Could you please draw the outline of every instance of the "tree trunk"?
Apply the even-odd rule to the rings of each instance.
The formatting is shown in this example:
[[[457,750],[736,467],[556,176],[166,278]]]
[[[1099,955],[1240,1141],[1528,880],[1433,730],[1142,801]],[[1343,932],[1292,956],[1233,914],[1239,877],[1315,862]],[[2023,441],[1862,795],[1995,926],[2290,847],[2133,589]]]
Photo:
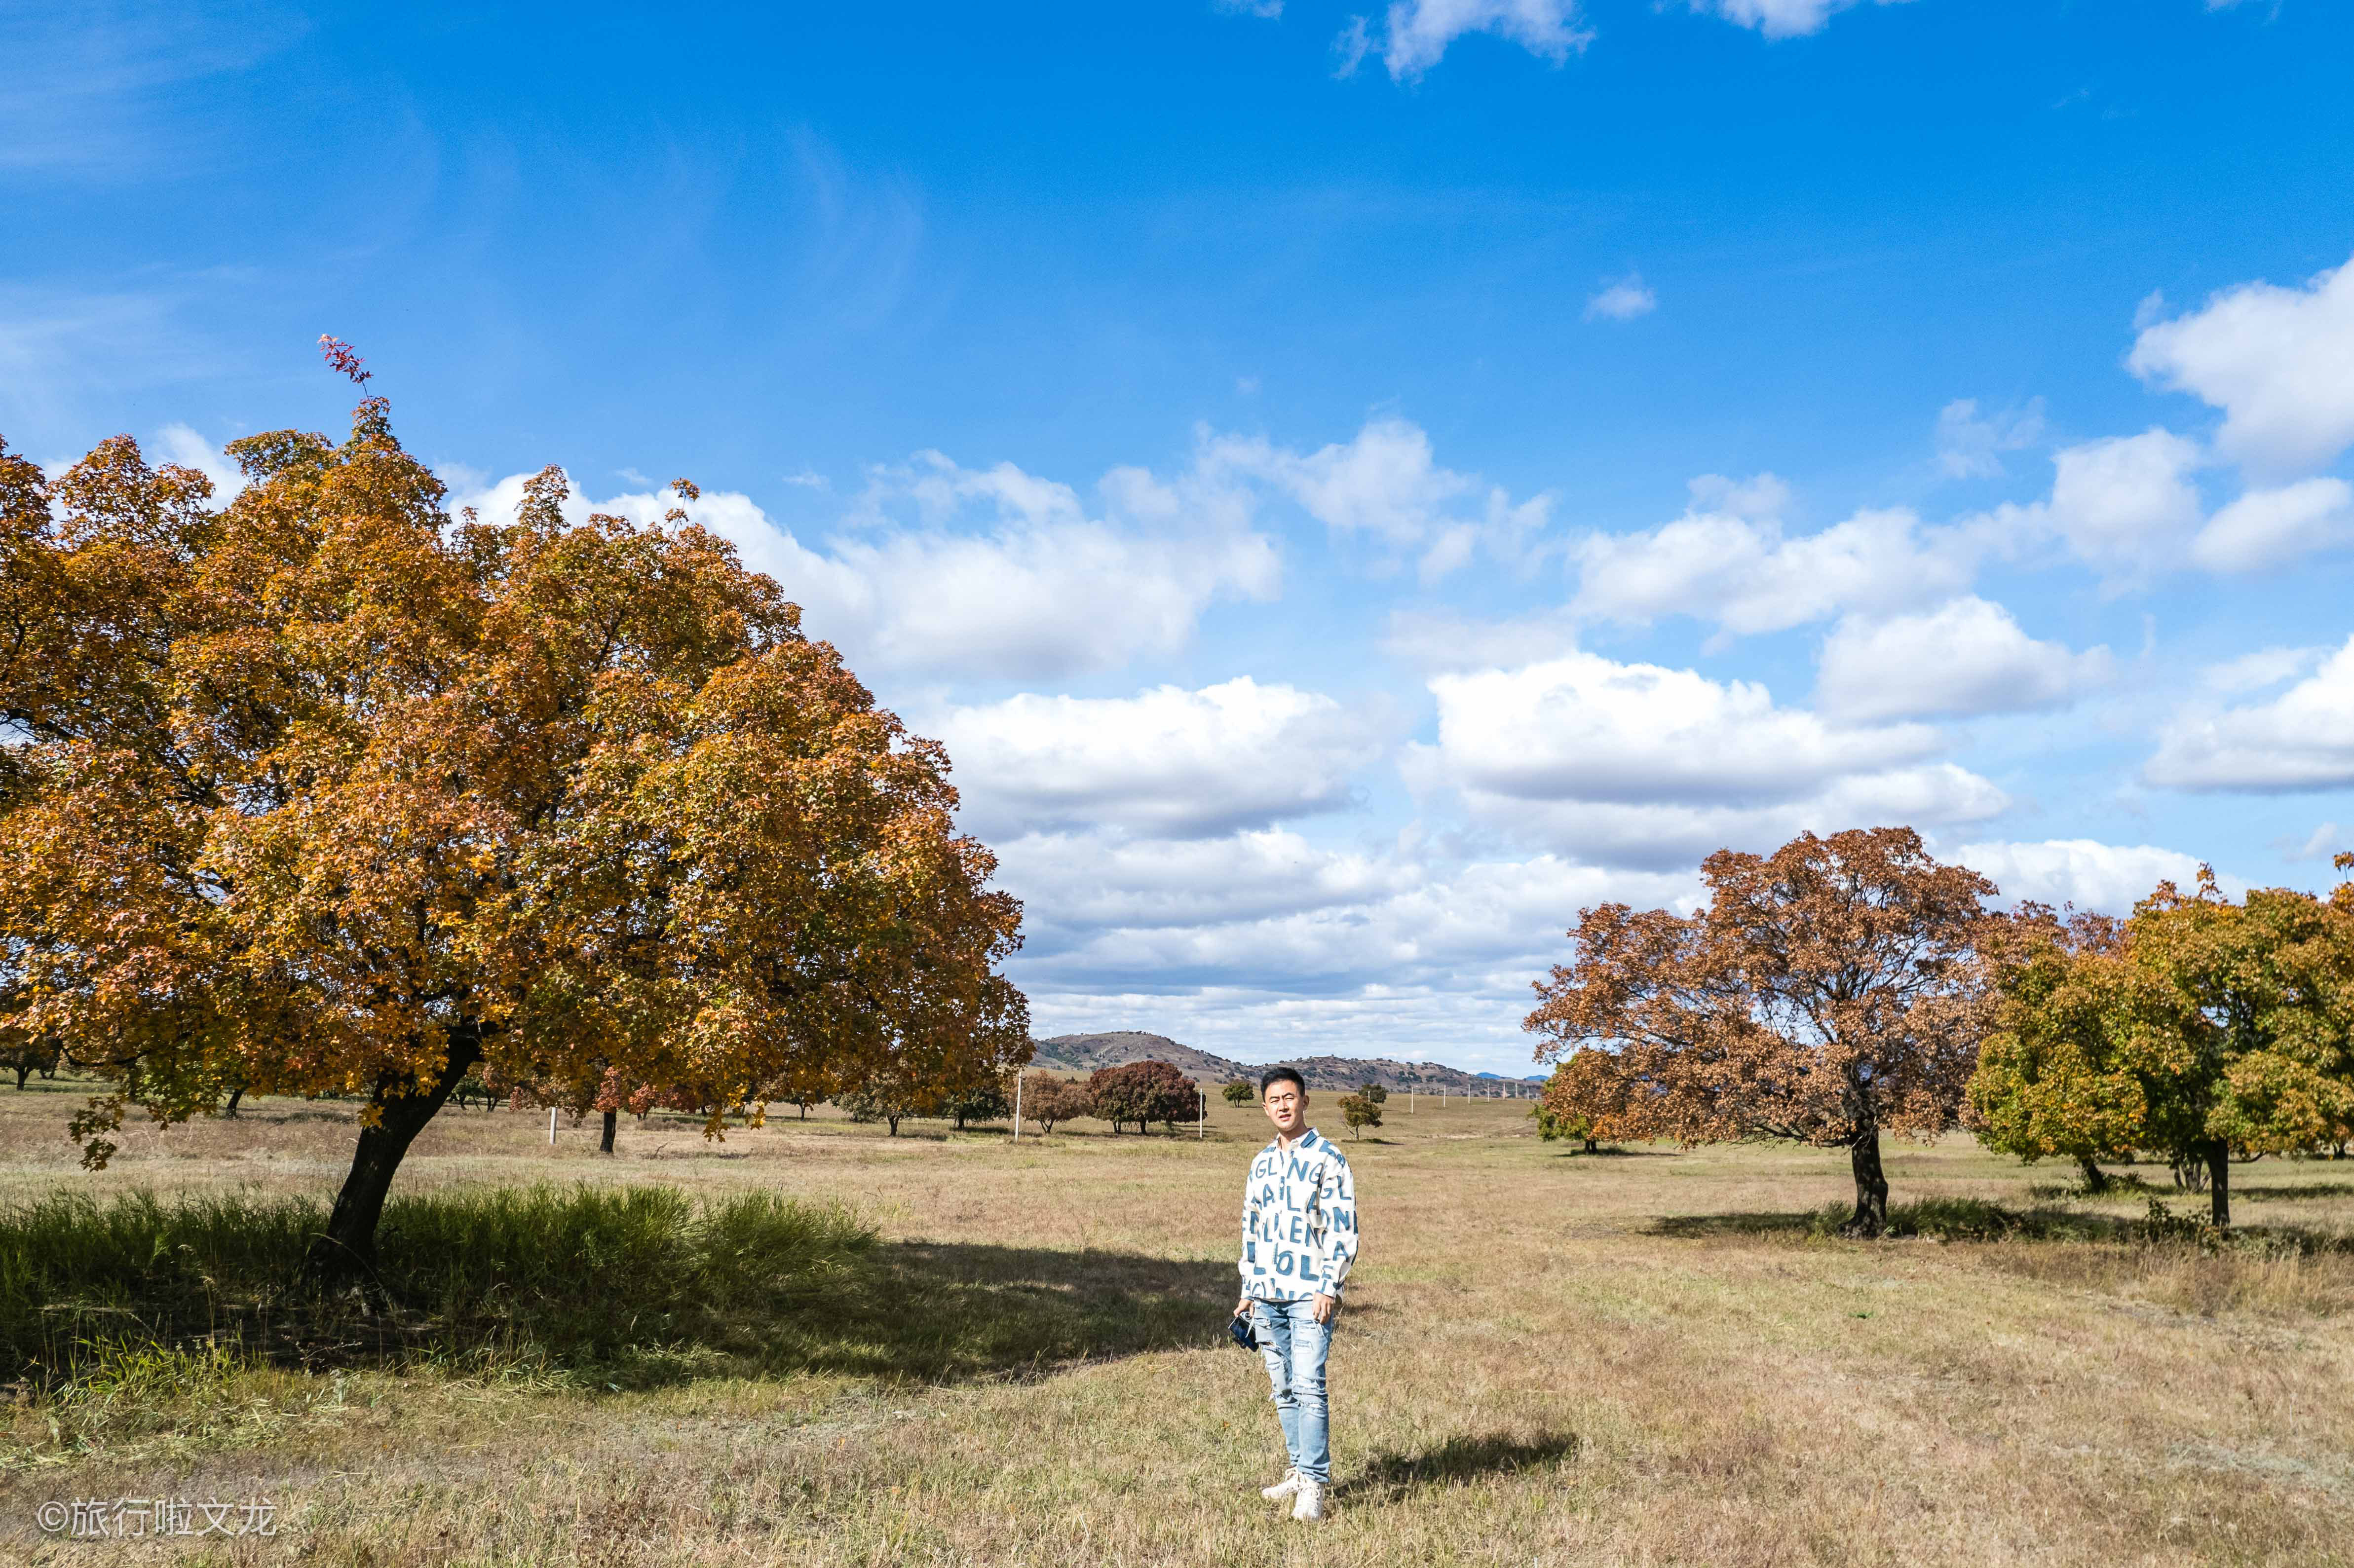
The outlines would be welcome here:
[[[2225,1142],[2219,1140],[2209,1145],[2207,1156],[2211,1201],[2211,1222],[2219,1228],[2230,1226],[2229,1189],[2230,1150]]]
[[[1850,1143],[1851,1167],[1856,1191],[1855,1213],[1843,1230],[1850,1236],[1875,1238],[1884,1233],[1887,1218],[1887,1182],[1882,1167],[1879,1133],[1875,1124],[1857,1135]]]
[[[481,1057],[481,1041],[470,1033],[451,1038],[444,1069],[423,1093],[400,1092],[401,1085],[381,1079],[371,1103],[377,1112],[376,1126],[361,1128],[351,1167],[323,1233],[313,1239],[305,1259],[304,1274],[322,1283],[338,1283],[374,1270],[376,1230],[392,1179],[415,1137],[446,1102],[467,1072]]]
[[[2080,1157],[2080,1164],[2084,1190],[2088,1193],[2099,1193],[2106,1192],[2110,1185],[2110,1179],[2092,1159]]]
[[[615,1151],[618,1115],[616,1110],[608,1110],[602,1113],[602,1129],[599,1153],[605,1155],[612,1155]]]
[[[239,1116],[239,1106],[243,1091],[241,1084],[234,1088],[226,1103],[223,1114],[226,1118],[236,1119]]]
[[[25,1088],[27,1081],[33,1069],[28,1062],[20,1061],[16,1065],[16,1088],[20,1092]]]
[[[1590,1154],[1598,1153],[1598,1144],[1593,1137],[1588,1136],[1583,1139],[1583,1152]]]
[[[896,1138],[897,1132],[900,1118],[896,1115],[886,1115],[885,1118],[889,1128],[889,1136]]]

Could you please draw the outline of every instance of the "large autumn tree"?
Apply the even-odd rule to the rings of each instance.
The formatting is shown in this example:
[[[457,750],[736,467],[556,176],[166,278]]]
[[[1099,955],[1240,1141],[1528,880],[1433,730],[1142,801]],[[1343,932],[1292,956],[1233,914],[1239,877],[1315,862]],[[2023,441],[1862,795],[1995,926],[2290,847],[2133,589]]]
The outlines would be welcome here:
[[[1614,904],[1580,911],[1572,959],[1536,985],[1539,1001],[1523,1026],[1544,1036],[1540,1061],[1578,1052],[1577,1106],[1597,1138],[1661,1138],[1693,1143],[1768,1137],[1850,1150],[1856,1195],[1850,1232],[1872,1236],[1885,1228],[1888,1189],[1880,1157],[1882,1132],[1929,1137],[1954,1125],[1975,1059],[1984,1015],[1974,947],[1993,885],[1975,872],[1934,861],[1912,829],[1883,828],[1798,837],[1769,856],[1720,850],[1702,866],[1711,902],[1691,916]]]
[[[171,1120],[209,1109],[231,1084],[257,1094],[357,1093],[366,1102],[353,1161],[313,1261],[325,1274],[365,1265],[389,1182],[410,1142],[478,1062],[513,1081],[712,1086],[721,1105],[811,1068],[851,1081],[913,1062],[996,1066],[1027,1057],[1026,1005],[995,966],[1018,945],[1019,905],[990,888],[992,856],[953,827],[947,757],[877,706],[830,645],[803,636],[796,606],[680,509],[653,527],[604,516],[567,524],[562,473],[543,471],[511,519],[448,514],[441,482],[396,440],[384,400],[363,400],[346,441],[285,430],[230,443],[249,482],[225,507],[196,471],[150,465],[129,438],[109,440],[54,482],[30,462],[0,454],[0,715],[17,739],[0,764],[0,922],[31,992],[25,1022],[114,1080],[76,1125],[90,1163],[103,1163],[126,1105]]]
[[[1994,1030],[1970,1089],[1975,1120],[1988,1143],[2028,1157],[2143,1148],[2206,1171],[2211,1222],[2230,1224],[2230,1172],[2233,1156],[2314,1150],[2342,1140],[2354,1127],[2354,889],[2323,899],[2295,889],[2259,889],[2234,902],[2204,873],[2190,893],[2165,883],[2122,926],[2084,940],[2085,922],[2026,941],[1995,969],[1999,995]]]

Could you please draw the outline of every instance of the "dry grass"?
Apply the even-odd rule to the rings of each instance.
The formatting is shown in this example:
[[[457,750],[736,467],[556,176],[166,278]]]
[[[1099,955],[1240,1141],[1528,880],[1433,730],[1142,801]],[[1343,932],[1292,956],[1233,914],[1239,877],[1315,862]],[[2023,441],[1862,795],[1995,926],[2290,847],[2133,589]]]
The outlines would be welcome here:
[[[1996,1240],[1838,1242],[1812,1216],[1846,1196],[1839,1156],[1762,1147],[1584,1158],[1534,1140],[1517,1104],[1394,1108],[1378,1139],[1352,1146],[1368,1242],[1333,1362],[1338,1497],[1323,1528],[1294,1528],[1254,1494],[1281,1466],[1257,1362],[1221,1344],[1240,1171],[1260,1125],[1215,1103],[1208,1140],[1108,1137],[1093,1124],[1043,1142],[781,1120],[708,1147],[684,1123],[623,1128],[621,1159],[595,1158],[593,1124],[546,1143],[545,1114],[447,1113],[419,1144],[403,1185],[654,1181],[707,1193],[757,1188],[854,1206],[883,1231],[882,1263],[928,1292],[920,1319],[879,1327],[862,1357],[810,1351],[757,1377],[678,1351],[671,1373],[615,1393],[573,1369],[485,1360],[388,1372],[152,1367],[111,1392],[122,1419],[50,1430],[56,1405],[19,1406],[0,1475],[0,1560],[106,1564],[176,1550],[62,1543],[37,1533],[36,1505],[63,1496],[270,1496],[282,1510],[279,1542],[177,1548],[184,1561],[331,1563],[949,1563],[2310,1564],[2354,1561],[2354,1340],[2353,1169],[2321,1162],[2241,1168],[2242,1214],[2272,1241],[2220,1252],[2111,1240],[2142,1214],[2145,1194],[2085,1202],[1960,1140],[1891,1152],[1895,1195],[1928,1219],[1999,1211],[2041,1218]],[[0,1092],[0,1200],[82,1189],[318,1193],[340,1177],[352,1107],[263,1102],[241,1122],[137,1133],[110,1172],[83,1176],[59,1134],[71,1095]]]

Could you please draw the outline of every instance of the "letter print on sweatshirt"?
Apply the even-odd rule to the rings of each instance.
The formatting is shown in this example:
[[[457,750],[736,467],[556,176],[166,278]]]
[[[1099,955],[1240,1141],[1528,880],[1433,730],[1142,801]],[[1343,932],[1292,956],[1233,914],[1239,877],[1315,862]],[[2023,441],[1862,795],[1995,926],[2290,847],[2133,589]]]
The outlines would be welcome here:
[[[1239,1271],[1243,1294],[1255,1299],[1296,1300],[1320,1294],[1340,1296],[1359,1245],[1352,1171],[1341,1151],[1311,1128],[1287,1152],[1271,1141],[1254,1160],[1246,1181]]]

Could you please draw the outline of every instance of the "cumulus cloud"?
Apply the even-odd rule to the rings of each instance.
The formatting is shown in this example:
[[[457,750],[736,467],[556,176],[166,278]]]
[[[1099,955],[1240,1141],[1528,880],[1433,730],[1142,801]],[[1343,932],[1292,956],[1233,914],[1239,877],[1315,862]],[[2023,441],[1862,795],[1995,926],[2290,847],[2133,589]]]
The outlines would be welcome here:
[[[2039,397],[2021,407],[1982,415],[1976,399],[1963,398],[1948,403],[1940,412],[1936,429],[1937,462],[1940,471],[1952,478],[1993,478],[2005,472],[2000,454],[2031,447],[2041,440],[2044,428],[2044,401]]]
[[[2115,846],[2089,839],[2022,842],[1990,842],[1961,844],[1949,852],[1939,850],[1939,859],[1970,867],[1997,884],[2005,905],[2027,899],[2055,906],[2072,904],[2080,908],[2123,916],[2165,880],[2187,888],[2195,883],[2200,862],[2186,853],[2148,845]],[[2246,885],[2233,878],[2218,879],[2234,896],[2244,893]]]
[[[1268,487],[1338,534],[1367,535],[1398,553],[1414,550],[1422,579],[1433,582],[1466,564],[1483,543],[1498,559],[1526,568],[1537,559],[1533,545],[1549,522],[1553,498],[1543,494],[1516,503],[1506,491],[1438,464],[1427,432],[1405,418],[1371,420],[1352,440],[1302,452],[1255,437],[1204,435],[1195,468],[1204,482],[1231,488],[1246,481]]]
[[[2162,732],[2158,747],[2144,771],[2150,783],[2193,790],[2281,791],[2340,788],[2354,783],[2354,639],[2350,639],[2310,673],[2269,700],[2230,708],[2196,704],[2178,714]]]
[[[2016,712],[2059,706],[2114,677],[2115,662],[2105,646],[2076,654],[2062,644],[2031,639],[2006,608],[1971,595],[1926,612],[1876,620],[1850,616],[1825,641],[1817,698],[1824,711],[1850,721]]]
[[[2254,281],[2221,291],[2197,311],[2144,326],[2128,358],[2129,366],[2147,380],[2195,395],[2226,415],[2215,442],[2221,454],[2269,480],[2308,475],[2328,465],[2354,441],[2354,260],[2296,289]]]
[[[1690,0],[1693,11],[1718,15],[1738,25],[1755,28],[1767,37],[1776,39],[1812,34],[1823,28],[1832,15],[1859,4],[1863,0]],[[1872,0],[1877,5],[1897,4],[1903,0]]]
[[[1882,613],[1942,599],[1968,586],[1987,541],[1966,530],[1925,527],[1910,510],[1865,511],[1818,533],[1787,536],[1778,517],[1788,491],[1766,474],[1742,486],[1712,475],[1692,482],[1692,503],[1678,520],[1646,533],[1589,535],[1572,549],[1580,575],[1574,607],[1581,614],[1638,624],[1676,613],[1715,621],[1728,633],[1745,635],[1787,629],[1851,609]]]
[[[1656,866],[1687,863],[1722,844],[1766,845],[1802,829],[1897,821],[1924,825],[1984,819],[2009,803],[1991,783],[1951,764],[1932,761],[1941,737],[1924,725],[1850,726],[1775,705],[1765,686],[1578,652],[1518,669],[1437,676],[1428,683],[1438,706],[1438,741],[1406,748],[1406,778],[1418,791],[1458,790],[1476,821],[1596,863]]]
[[[1512,1043],[1530,982],[1561,956],[1563,935],[1581,907],[1611,899],[1687,908],[1698,889],[1691,868],[1662,874],[1606,869],[1550,855],[1464,862],[1434,855],[1411,833],[1390,844],[1334,849],[1280,828],[1188,842],[1134,839],[1092,832],[1034,835],[1000,844],[1002,884],[1026,904],[1029,940],[1012,969],[1039,1012],[1054,1018],[1201,1020],[1203,1028],[1253,1026],[1354,1053],[1396,1048],[1424,1022],[1443,1025],[1450,1056],[1468,1034]],[[1266,1060],[1295,1047],[1234,1053]]]
[[[1637,275],[1631,274],[1626,278],[1610,283],[1588,300],[1584,314],[1585,320],[1606,319],[1615,321],[1627,321],[1649,313],[1657,308],[1657,294]]]
[[[1579,25],[1576,0],[1396,0],[1388,8],[1377,39],[1369,29],[1365,17],[1353,18],[1335,44],[1343,62],[1340,74],[1351,73],[1369,50],[1377,47],[1390,75],[1397,81],[1416,80],[1437,64],[1456,39],[1471,33],[1489,33],[1511,41],[1556,66],[1585,48],[1595,35]]]
[[[948,745],[966,806],[965,821],[989,837],[1092,823],[1176,838],[1222,832],[1346,808],[1352,801],[1352,778],[1383,754],[1386,726],[1380,716],[1352,711],[1329,696],[1244,677],[1196,690],[1164,685],[1125,699],[1023,694],[988,705],[950,707],[925,720],[923,727]]]
[[[1021,678],[1116,668],[1141,654],[1171,652],[1186,645],[1201,613],[1218,599],[1271,599],[1281,576],[1272,541],[1247,526],[1247,505],[1193,475],[1167,484],[1136,470],[1113,471],[1103,482],[1108,511],[1096,515],[1069,487],[1006,464],[969,471],[934,452],[902,469],[876,470],[847,527],[814,546],[773,521],[743,493],[708,491],[685,507],[695,520],[736,543],[748,566],[772,575],[805,612],[805,630],[843,647],[857,667]],[[665,493],[636,493],[594,502],[577,494],[566,503],[568,516],[600,511],[651,524],[676,501]],[[452,499],[496,518],[512,514],[526,476],[516,475]]]
[[[2204,459],[2200,444],[2158,427],[2137,436],[2104,439],[2067,448],[2055,455],[2055,475],[2047,517],[2078,558],[2113,572],[2137,574],[2179,565],[2204,519],[2202,503],[2191,477]]]
[[[2252,491],[2219,510],[2191,541],[2190,559],[2208,570],[2227,573],[2249,572],[2277,567],[2313,553],[2342,547],[2354,540],[2354,488],[2340,479],[2321,476],[2267,490]]]

